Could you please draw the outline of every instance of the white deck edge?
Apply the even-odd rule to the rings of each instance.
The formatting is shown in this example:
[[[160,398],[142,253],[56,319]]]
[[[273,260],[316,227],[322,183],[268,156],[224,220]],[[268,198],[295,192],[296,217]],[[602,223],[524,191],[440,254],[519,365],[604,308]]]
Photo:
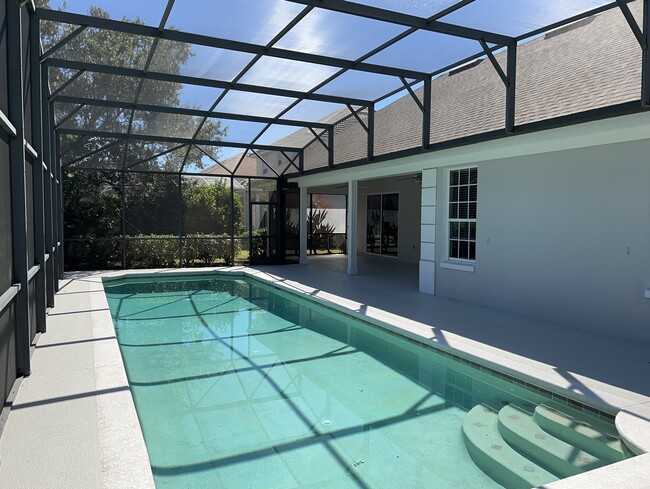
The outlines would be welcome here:
[[[118,343],[101,276],[95,276],[85,280],[98,282],[101,287],[101,293],[90,293],[92,331],[93,339],[112,338],[111,340],[93,342],[96,387],[98,391],[117,389],[109,396],[97,396],[98,435],[99,433],[102,486],[107,489],[127,489],[136,487],[144,489],[156,489],[146,446],[130,389],[118,390],[129,385]]]
[[[625,487],[629,489],[650,489],[650,398],[636,394],[632,396],[612,395],[611,391],[594,388],[594,393],[608,400],[608,406],[590,397],[566,392],[568,397],[616,413],[615,423],[621,437],[629,448],[639,455],[635,457],[546,485],[543,489],[568,489]],[[126,391],[120,400],[109,395],[104,403],[98,403],[104,487],[133,487],[134,478],[143,480],[137,487],[154,487],[148,456],[130,392]],[[219,274],[229,276],[246,276],[255,278],[276,287],[304,295],[321,304],[360,317],[365,320],[444,350],[432,337],[429,326],[371,307],[361,309],[362,304],[248,267],[214,268],[188,269],[130,270],[98,273],[92,277],[103,283],[101,278],[116,279],[132,276],[148,277]],[[496,348],[446,332],[449,337],[455,336],[451,350],[491,367],[496,367],[519,378],[532,381],[543,387],[564,391],[564,387],[545,377],[540,363],[520,357],[515,361]],[[95,349],[95,365],[100,370],[104,361],[115,365],[111,381],[126,382],[126,375],[116,340]],[[95,294],[93,309],[99,309],[92,314],[93,332],[97,337],[115,334],[105,294]],[[102,376],[98,374],[98,388],[110,388],[110,384],[104,384]],[[128,448],[123,445],[125,438],[134,440]],[[120,368],[114,363],[119,359]]]

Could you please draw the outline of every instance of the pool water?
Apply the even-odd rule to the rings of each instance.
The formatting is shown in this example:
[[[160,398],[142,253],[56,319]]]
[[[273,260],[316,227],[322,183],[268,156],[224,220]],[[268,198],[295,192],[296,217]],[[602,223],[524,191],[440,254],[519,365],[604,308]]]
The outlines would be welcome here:
[[[104,284],[157,487],[161,488],[212,487],[237,488],[345,488],[502,488],[483,472],[470,459],[461,432],[463,417],[479,402],[497,408],[509,402],[521,404],[541,402],[534,394],[449,358],[420,347],[372,326],[256,281],[222,277],[191,280],[128,279]]]

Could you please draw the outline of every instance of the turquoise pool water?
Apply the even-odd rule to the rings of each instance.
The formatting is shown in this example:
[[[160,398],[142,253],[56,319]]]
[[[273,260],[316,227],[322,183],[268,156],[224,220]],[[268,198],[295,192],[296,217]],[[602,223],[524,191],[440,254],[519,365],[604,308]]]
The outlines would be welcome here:
[[[522,404],[541,401],[535,393],[416,345],[364,323],[255,281],[221,277],[194,280],[178,279],[153,282],[148,279],[106,282],[105,289],[148,451],[157,487],[291,488],[296,487],[330,488],[496,488],[500,486],[473,464],[466,450],[460,426],[469,409],[481,402],[497,408],[511,402]]]

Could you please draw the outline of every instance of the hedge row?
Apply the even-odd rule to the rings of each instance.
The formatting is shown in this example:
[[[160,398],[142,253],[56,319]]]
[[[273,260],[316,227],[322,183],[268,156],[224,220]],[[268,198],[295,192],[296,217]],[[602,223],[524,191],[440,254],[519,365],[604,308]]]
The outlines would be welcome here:
[[[129,237],[126,243],[125,255],[127,268],[168,268],[182,266],[187,267],[198,266],[231,265],[233,261],[233,250],[236,257],[242,247],[239,239],[234,241],[234,251],[232,247],[232,241],[228,235],[216,235],[194,234],[182,238],[183,252],[183,258],[181,263],[178,236],[153,234]],[[66,242],[66,270],[93,270],[116,269],[122,268],[122,241],[117,239],[112,241],[72,240]]]

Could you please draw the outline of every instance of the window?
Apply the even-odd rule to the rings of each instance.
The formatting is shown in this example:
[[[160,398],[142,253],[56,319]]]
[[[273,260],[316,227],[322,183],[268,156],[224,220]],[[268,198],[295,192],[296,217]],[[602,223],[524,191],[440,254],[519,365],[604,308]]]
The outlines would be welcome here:
[[[475,260],[476,254],[476,228],[477,206],[477,191],[478,169],[476,167],[450,171],[449,198],[449,259]]]
[[[399,194],[378,194],[378,195],[367,195],[367,225],[366,252],[369,253],[391,256],[398,256],[398,228]]]

